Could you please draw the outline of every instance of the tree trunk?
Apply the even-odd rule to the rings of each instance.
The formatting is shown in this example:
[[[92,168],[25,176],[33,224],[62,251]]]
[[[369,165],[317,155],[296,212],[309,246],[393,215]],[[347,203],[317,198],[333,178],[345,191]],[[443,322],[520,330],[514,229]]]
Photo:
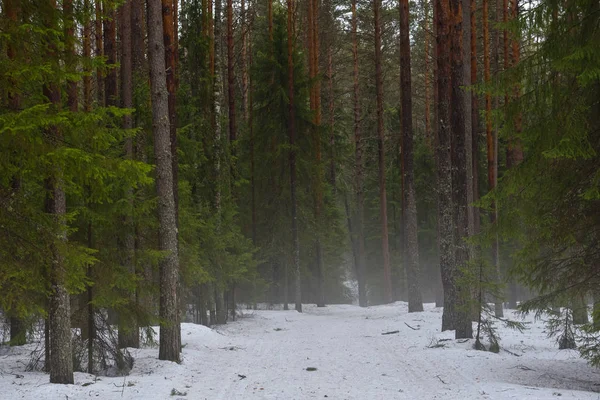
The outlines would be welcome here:
[[[232,155],[234,152],[234,143],[237,139],[236,124],[235,93],[234,55],[233,20],[233,0],[227,0],[227,67],[228,89],[228,104],[229,126],[229,140],[231,144]]]
[[[156,180],[158,203],[159,229],[159,250],[167,253],[159,263],[160,275],[160,338],[159,359],[179,362],[181,345],[179,332],[180,326],[177,297],[179,271],[178,246],[175,203],[173,189],[173,177],[170,138],[168,96],[166,81],[165,61],[165,49],[163,39],[163,24],[161,4],[160,0],[148,0],[148,39],[152,109],[154,140],[154,149],[156,160]]]
[[[333,67],[332,44],[329,44],[328,51],[328,73],[327,71],[328,79],[329,103],[329,119],[330,153],[330,182],[335,196],[337,192],[336,172],[335,131],[335,97],[333,79]]]
[[[586,299],[584,294],[580,294],[575,296],[572,302],[573,323],[577,325],[586,324],[589,322],[587,305],[586,303]]]
[[[437,131],[436,162],[437,166],[439,251],[442,282],[444,293],[444,306],[442,322],[442,330],[452,330],[456,328],[455,312],[457,292],[453,275],[455,264],[453,217],[452,177],[451,148],[451,93],[450,30],[449,0],[435,0],[437,29],[436,51],[437,61]]]
[[[451,41],[450,45],[451,55],[451,80],[452,84],[451,95],[451,117],[452,181],[455,233],[455,247],[456,257],[451,273],[451,283],[454,288],[452,299],[448,298],[446,305],[450,302],[454,304],[455,334],[456,338],[472,338],[472,327],[469,309],[470,294],[463,280],[464,275],[463,268],[467,268],[469,259],[469,251],[466,241],[469,235],[469,212],[468,191],[471,184],[469,180],[468,171],[470,164],[467,154],[471,151],[472,143],[467,138],[465,122],[466,112],[466,95],[463,88],[464,82],[464,64],[463,31],[462,27],[463,19],[462,0],[450,0]]]
[[[408,0],[400,0],[400,65],[402,120],[402,144],[403,178],[404,186],[403,195],[404,248],[406,253],[404,258],[408,284],[408,312],[418,312],[423,311],[423,306],[419,281],[419,255],[416,199],[414,183],[413,142],[412,113],[411,61],[409,31],[409,11]]]
[[[88,13],[91,12],[89,0],[84,0],[83,7],[85,11],[85,16],[83,26],[83,56],[86,61],[90,59],[91,55],[91,20]],[[83,69],[85,73],[83,81],[84,112],[91,112],[92,108],[92,89],[91,70],[87,64]]]
[[[352,30],[353,72],[353,110],[354,122],[353,127],[354,131],[355,153],[355,185],[357,216],[356,220],[357,262],[357,266],[356,271],[358,284],[359,304],[362,307],[367,307],[366,282],[365,238],[364,237],[364,190],[363,183],[364,179],[363,144],[361,136],[360,123],[359,75],[358,64],[358,33],[357,28],[358,24],[357,11],[357,0],[352,0]]]
[[[87,339],[88,367],[88,373],[93,374],[94,372],[94,342],[96,335],[93,300],[93,292],[92,285],[88,285],[86,292],[87,313]],[[92,249],[94,248],[93,237],[93,226],[91,221],[89,221],[87,227],[87,244],[88,248]],[[91,265],[87,267],[86,276],[90,281],[93,281],[93,272]]]
[[[67,274],[64,255],[62,254],[61,245],[54,242],[51,247],[52,256],[49,271],[50,292],[48,313],[49,355],[50,383],[74,384],[71,340],[70,300],[66,287]],[[66,198],[62,176],[62,171],[60,165],[52,165],[46,180],[46,212],[52,215],[57,226],[56,241],[61,242],[67,242]],[[44,86],[44,94],[52,104],[53,111],[58,112],[61,106],[61,96],[59,82],[53,80]],[[46,136],[53,147],[59,147],[62,143],[62,134],[57,126],[47,128]],[[55,43],[50,40],[47,44],[47,56],[58,68],[59,58]],[[53,10],[47,18],[46,25],[47,29],[57,29]],[[56,0],[49,0],[49,4],[52,9],[56,8]]]
[[[118,95],[117,90],[117,67],[116,69],[117,57],[116,30],[116,11],[113,5],[105,2],[103,4],[106,17],[103,21],[104,31],[104,55],[106,58],[106,65],[108,69],[107,75],[104,79],[105,103],[106,106],[117,106]]]
[[[311,87],[310,103],[314,116],[313,140],[316,159],[316,165],[317,171],[315,175],[314,188],[314,214],[316,226],[314,247],[315,245],[315,263],[317,294],[317,307],[325,307],[323,276],[323,262],[320,233],[321,213],[323,206],[322,181],[321,148],[320,130],[321,126],[321,98],[320,81],[318,80],[319,70],[319,44],[318,11],[319,9],[318,0],[308,0],[308,28],[309,46],[308,50],[309,56],[309,77],[313,83]]]
[[[381,238],[383,265],[384,283],[383,293],[385,294],[383,299],[385,303],[390,303],[393,301],[392,292],[391,271],[390,262],[388,233],[387,214],[386,178],[385,173],[385,136],[383,114],[383,89],[381,35],[381,20],[380,16],[381,0],[373,0],[374,21],[375,21],[374,29],[375,45],[375,67],[376,73],[375,77],[376,89],[377,131],[379,188],[380,210]]]
[[[175,16],[175,12],[177,0],[161,0],[162,10],[163,35],[165,55],[166,83],[168,94],[168,109],[170,146],[172,157],[171,161],[172,165],[173,189],[174,202],[175,206],[176,225],[178,226],[179,207],[178,184],[177,124],[176,115],[176,71],[177,67],[176,30],[177,22]]]
[[[430,53],[429,46],[430,36],[428,20],[429,16],[429,0],[425,0],[424,3],[424,38],[424,54],[425,60],[424,83],[425,111],[425,139],[428,146],[432,146],[430,114],[430,96],[429,92],[430,88],[430,78],[429,74],[430,66]]]
[[[519,112],[515,117],[514,125],[516,134],[515,137],[509,138],[509,161],[512,167],[516,166],[522,162],[524,157],[522,148],[519,137],[522,127],[522,115]],[[520,62],[520,42],[514,38],[511,40],[512,50],[512,65],[515,66]],[[511,19],[516,20],[518,17],[519,12],[518,5],[518,0],[511,0]],[[514,101],[518,101],[520,96],[520,84],[516,83],[514,87],[514,93],[513,95]]]
[[[479,192],[479,118],[478,97],[477,93],[472,92],[471,97],[471,113],[472,145],[471,152],[472,156],[473,190],[473,201],[476,202],[480,199]],[[477,36],[476,13],[477,8],[475,0],[470,0],[470,47],[471,77],[471,85],[477,84]],[[474,207],[473,212],[473,234],[478,234],[480,230],[480,212],[479,207]]]
[[[240,65],[242,77],[242,104],[245,123],[248,124],[250,119],[249,98],[249,78],[247,66],[248,50],[248,43],[247,39],[248,35],[248,28],[246,18],[246,7],[245,0],[241,0],[240,10],[241,42],[241,54]]]
[[[498,164],[498,133],[497,126],[493,133],[487,138],[488,154],[488,181],[489,191],[494,190],[497,184]],[[499,249],[499,239],[496,233],[492,242],[492,261],[495,271],[495,280],[499,283],[501,279],[501,275]],[[499,73],[499,56],[500,38],[499,29],[495,29],[494,60],[496,73]],[[492,202],[490,213],[490,220],[492,225],[496,225],[497,221],[498,213],[495,202]],[[495,315],[498,317],[503,317],[503,306],[501,298],[495,298]],[[499,23],[500,21],[501,5],[500,0],[496,0],[496,16]],[[491,118],[490,121],[490,133],[492,133],[491,128]],[[495,102],[498,103],[498,97]]]
[[[288,127],[289,143],[290,147],[289,154],[290,181],[292,230],[293,260],[295,279],[295,307],[297,312],[302,312],[301,288],[300,253],[297,220],[297,210],[296,187],[297,182],[296,175],[296,146],[294,89],[294,71],[293,52],[294,48],[293,44],[294,38],[294,0],[287,0],[287,39],[288,61]]]
[[[214,322],[218,325],[222,325],[226,324],[227,310],[225,306],[224,291],[218,287],[216,283],[214,292],[215,300],[216,321]]]
[[[98,59],[104,55],[103,36],[102,28],[103,24],[102,11],[102,0],[95,0],[95,55]],[[97,67],[96,78],[97,101],[99,106],[105,105],[104,98],[104,79],[101,67]]]
[[[75,46],[76,37],[75,34],[75,22],[73,12],[73,0],[64,0],[63,4],[65,44],[65,63],[68,73],[75,74],[77,69]],[[77,78],[67,79],[67,85],[66,89],[67,97],[67,104],[70,111],[77,112],[78,108],[78,99]]]
[[[133,73],[132,50],[132,0],[127,0],[120,9],[121,65],[121,101],[124,108],[133,108]],[[123,236],[120,240],[123,264],[129,273],[134,276],[136,271],[134,262],[135,240],[132,219],[130,213],[133,209],[133,194],[132,189],[128,187],[126,196],[128,200],[129,210],[123,216]],[[119,318],[118,340],[119,348],[130,347],[139,348],[139,329],[137,319],[132,313],[120,313]],[[128,160],[133,160],[133,140],[130,136],[125,143],[125,155]],[[133,119],[131,115],[126,115],[123,120],[123,129],[133,129]],[[136,294],[134,290],[126,294],[132,306],[136,301]]]
[[[10,318],[10,346],[18,346],[26,344],[26,327],[24,323],[16,314],[15,310],[10,310],[11,315]],[[10,23],[10,30],[14,29],[18,26],[20,11],[19,2],[15,0],[8,0],[3,3],[5,13]],[[17,82],[11,78],[9,81],[10,86],[7,94],[8,100],[8,108],[15,113],[19,112],[21,107],[21,97],[18,91]],[[11,40],[6,46],[7,56],[9,60],[14,61],[17,57],[18,46]],[[20,190],[21,184],[21,179],[18,173],[12,179],[12,184],[13,194]]]

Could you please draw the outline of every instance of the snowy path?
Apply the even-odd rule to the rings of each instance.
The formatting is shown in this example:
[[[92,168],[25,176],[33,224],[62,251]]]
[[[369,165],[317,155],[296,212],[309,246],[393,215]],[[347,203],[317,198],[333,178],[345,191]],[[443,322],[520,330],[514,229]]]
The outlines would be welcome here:
[[[245,311],[245,317],[216,331],[200,326],[184,324],[182,332],[184,362],[180,365],[157,361],[157,349],[133,350],[136,361],[132,374],[124,378],[101,377],[96,381],[88,374],[76,373],[76,385],[60,386],[47,384],[48,376],[40,373],[23,373],[19,360],[24,361],[26,352],[0,356],[0,399],[81,399],[85,398],[118,399],[358,399],[554,399],[558,397],[576,399],[600,399],[600,372],[587,366],[574,351],[558,351],[550,338],[546,340],[542,323],[534,323],[524,334],[500,329],[501,345],[512,353],[493,354],[471,350],[472,342],[443,341],[443,348],[429,348],[430,344],[452,337],[452,332],[439,333],[441,311],[429,305],[423,313],[407,314],[404,302],[391,305],[362,309],[352,306],[331,306],[319,309],[308,305],[302,315],[292,311]],[[381,333],[398,330],[398,334],[383,335]],[[172,389],[187,395],[171,395]],[[311,366],[317,371],[306,371]]]

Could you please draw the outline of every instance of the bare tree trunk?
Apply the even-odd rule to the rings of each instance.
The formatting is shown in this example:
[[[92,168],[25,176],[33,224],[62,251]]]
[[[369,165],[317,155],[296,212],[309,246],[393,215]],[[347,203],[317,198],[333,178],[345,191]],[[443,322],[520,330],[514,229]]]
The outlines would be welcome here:
[[[106,65],[108,69],[107,75],[104,79],[105,103],[106,106],[117,106],[118,95],[117,90],[117,70],[116,66],[117,60],[116,29],[116,11],[113,4],[105,3],[103,4],[106,17],[103,21],[104,31],[104,54],[106,58]]]
[[[122,106],[129,109],[133,108],[133,70],[132,47],[132,0],[127,0],[122,6],[120,10],[121,63],[121,98]],[[123,264],[129,273],[134,275],[136,271],[134,262],[135,242],[134,232],[131,215],[128,214],[133,210],[133,196],[132,189],[128,187],[126,195],[128,199],[129,209],[123,216],[123,231],[124,236],[120,241]],[[136,316],[126,313],[120,313],[119,318],[118,341],[120,348],[127,347],[139,348],[139,328]],[[130,136],[125,143],[125,155],[127,159],[133,160],[133,141]],[[133,129],[133,119],[131,115],[126,115],[123,120],[123,129]],[[136,304],[136,293],[133,289],[127,296],[131,305]]]
[[[383,291],[384,295],[384,302],[389,303],[393,301],[392,291],[391,272],[389,249],[387,214],[386,178],[385,173],[385,136],[383,114],[383,89],[381,35],[381,20],[380,16],[381,0],[373,0],[373,6],[375,25],[375,68],[376,72],[375,79],[376,87],[378,151],[379,183],[380,213],[382,253],[383,261],[384,285]]]
[[[229,140],[231,144],[231,150],[233,155],[234,147],[233,143],[237,140],[236,123],[235,96],[235,86],[234,61],[233,23],[233,0],[227,0],[227,67],[228,89],[228,104],[229,126]]]
[[[479,119],[478,96],[476,92],[472,92],[471,97],[471,113],[472,145],[471,152],[472,156],[473,188],[473,201],[477,202],[479,199]],[[473,85],[477,84],[477,36],[476,13],[476,4],[475,0],[470,0],[470,41],[471,83]],[[473,212],[473,233],[478,234],[480,230],[480,211],[478,207],[474,207]]]
[[[225,306],[224,291],[215,284],[214,296],[215,298],[215,305],[216,317],[215,324],[220,325],[226,324],[227,311]]]
[[[365,238],[364,237],[364,190],[363,183],[364,179],[363,144],[361,136],[360,123],[359,75],[358,64],[358,35],[357,28],[358,24],[357,11],[357,0],[352,0],[352,32],[353,72],[353,103],[355,154],[355,185],[357,216],[356,220],[357,262],[357,266],[356,271],[358,284],[359,304],[362,307],[367,307],[366,282]]]
[[[104,55],[103,36],[102,28],[103,24],[102,11],[102,0],[95,0],[95,55],[98,59]],[[97,98],[98,105],[102,106],[105,104],[104,97],[104,88],[103,75],[101,67],[98,67],[96,72]]]
[[[66,287],[67,274],[64,256],[59,243],[53,243],[51,247],[52,256],[49,271],[50,292],[48,313],[49,355],[50,383],[74,384],[71,340],[70,300]],[[66,197],[64,190],[63,173],[59,165],[52,165],[46,183],[46,211],[53,216],[57,227],[56,240],[60,242],[67,242]],[[59,82],[54,80],[45,85],[42,92],[52,104],[53,111],[59,111],[61,106],[61,96]],[[49,139],[51,147],[59,147],[62,142],[62,134],[58,126],[52,126],[47,129],[46,135]],[[58,65],[59,61],[55,43],[50,40],[46,43],[46,50],[47,58]],[[58,29],[53,9],[46,18],[45,24],[47,29]],[[56,9],[56,0],[49,0],[49,7]]]
[[[425,12],[424,21],[424,49],[425,59],[424,86],[425,108],[425,138],[427,145],[431,146],[432,144],[431,130],[430,113],[430,79],[429,73],[430,67],[430,53],[429,46],[430,36],[428,20],[429,16],[429,0],[424,0],[424,14]]]
[[[512,166],[516,166],[523,161],[523,150],[520,142],[518,138],[522,128],[522,115],[517,112],[514,123],[515,127],[516,137],[509,138],[509,161]],[[516,38],[511,39],[512,54],[512,65],[515,66],[520,62],[520,43]],[[514,20],[518,18],[519,11],[518,0],[511,0],[511,19]],[[513,97],[515,101],[519,100],[521,88],[518,82],[514,87],[514,92]]]
[[[177,24],[175,16],[175,11],[177,0],[161,0],[162,10],[163,35],[165,54],[166,84],[168,93],[169,133],[172,158],[173,193],[174,197],[176,220],[178,226],[178,207],[179,203],[178,192],[178,166],[177,143],[176,98],[176,71],[177,65],[176,32],[175,28]]]
[[[437,57],[437,116],[436,120],[437,130],[436,162],[437,166],[439,247],[441,276],[444,293],[444,306],[442,322],[442,331],[456,329],[456,305],[457,289],[454,277],[455,262],[453,216],[452,175],[451,148],[451,101],[452,85],[451,81],[450,22],[450,10],[449,0],[435,0],[437,29],[436,53]]]
[[[288,108],[288,130],[290,150],[289,155],[290,181],[292,230],[293,260],[295,279],[295,307],[297,312],[302,312],[301,291],[301,279],[299,242],[297,221],[296,176],[296,146],[294,90],[294,69],[293,54],[294,28],[293,24],[294,20],[294,0],[287,0],[287,39],[288,61],[288,97],[289,101]]]
[[[498,135],[497,126],[493,134],[491,130],[491,116],[490,119],[490,134],[487,138],[488,176],[488,184],[490,192],[497,186],[498,162]],[[497,233],[492,242],[492,262],[495,268],[496,281],[500,283],[501,277],[500,261],[499,252],[499,239]],[[499,56],[500,38],[499,29],[495,29],[494,60],[496,73],[499,73]],[[503,317],[503,306],[501,298],[495,298],[495,315],[498,317]],[[498,214],[495,202],[492,202],[490,213],[490,218],[492,225],[497,223]],[[500,0],[496,0],[496,14],[498,22],[500,22],[501,6]],[[496,98],[496,104],[498,104],[498,98]]]
[[[336,172],[335,129],[335,97],[333,79],[333,67],[332,44],[330,43],[328,47],[328,70],[327,74],[328,78],[329,104],[329,119],[330,153],[330,182],[333,188],[334,196],[337,192],[336,181]]]
[[[408,312],[418,312],[423,311],[423,306],[419,281],[419,257],[418,234],[416,199],[414,183],[413,146],[411,64],[409,29],[409,13],[408,0],[400,0],[400,71],[402,115],[402,149],[403,171],[403,202],[404,216],[403,214],[405,249],[406,253],[404,258],[408,284]]]
[[[463,31],[462,27],[463,19],[462,0],[450,0],[451,40],[451,79],[452,85],[451,96],[452,112],[451,110],[452,178],[453,200],[455,231],[455,245],[456,259],[451,274],[451,278],[455,296],[452,300],[455,306],[455,338],[472,338],[472,327],[469,309],[470,294],[465,283],[461,281],[464,276],[463,268],[467,268],[469,257],[469,251],[466,241],[469,235],[469,212],[468,193],[471,183],[468,176],[468,169],[470,165],[467,155],[471,150],[471,141],[467,139],[465,123],[466,112],[466,95],[463,88],[464,82],[464,64]]]
[[[26,327],[23,321],[20,319],[15,310],[10,310],[10,346],[18,346],[26,344]],[[5,14],[9,21],[11,30],[16,28],[19,24],[20,9],[18,1],[12,0],[6,0],[3,4]],[[21,105],[21,97],[18,91],[16,80],[9,79],[10,86],[7,94],[8,100],[8,106],[11,111],[16,113],[20,111]],[[9,60],[13,61],[17,59],[17,55],[18,49],[14,42],[10,41],[6,46],[7,56]],[[12,191],[15,195],[21,188],[21,177],[16,173],[12,178]]]
[[[314,113],[314,121],[313,140],[316,159],[316,165],[317,171],[315,175],[314,188],[314,214],[316,226],[315,239],[315,262],[317,294],[317,307],[325,307],[323,276],[323,262],[320,233],[321,212],[323,205],[322,182],[323,178],[321,162],[321,141],[320,137],[321,119],[321,97],[320,82],[317,77],[319,73],[319,44],[318,11],[319,7],[318,0],[308,0],[308,30],[309,46],[308,50],[309,56],[309,77],[313,82],[310,93],[310,103],[311,109]]]
[[[154,136],[154,149],[156,160],[156,181],[158,201],[159,231],[159,249],[167,254],[160,262],[160,338],[159,359],[179,362],[181,345],[179,332],[180,326],[177,297],[179,272],[178,246],[175,203],[173,189],[173,178],[169,118],[168,95],[166,80],[165,61],[165,50],[163,38],[163,28],[162,9],[160,0],[148,0],[148,39],[153,126]]]
[[[85,11],[85,18],[83,26],[83,55],[84,59],[89,60],[91,56],[91,20],[88,14],[91,10],[89,0],[84,0],[83,7]],[[84,112],[90,112],[92,108],[92,90],[91,69],[86,65],[83,70],[86,73],[83,78]]]
[[[63,3],[64,25],[65,43],[65,64],[69,73],[74,74],[77,69],[76,60],[75,43],[76,39],[75,32],[75,22],[73,12],[73,0],[64,0]],[[67,94],[67,104],[70,111],[77,112],[78,108],[78,98],[77,79],[73,78],[67,80],[67,86],[66,90]]]
[[[240,61],[242,74],[242,104],[245,123],[248,124],[250,119],[249,96],[249,78],[247,66],[248,52],[248,22],[246,19],[246,13],[247,15],[245,0],[241,0],[240,10],[241,28],[241,57]]]

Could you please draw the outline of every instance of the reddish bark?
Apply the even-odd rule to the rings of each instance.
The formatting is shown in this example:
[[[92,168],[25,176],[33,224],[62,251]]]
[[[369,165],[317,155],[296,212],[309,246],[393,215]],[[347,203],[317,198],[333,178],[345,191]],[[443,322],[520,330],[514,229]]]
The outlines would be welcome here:
[[[387,215],[387,202],[386,187],[385,164],[385,136],[383,114],[383,89],[381,35],[381,20],[380,16],[381,0],[373,0],[374,22],[375,53],[376,87],[376,102],[378,153],[379,187],[380,210],[381,238],[383,265],[384,283],[383,298],[384,302],[389,303],[393,301],[390,263]]]

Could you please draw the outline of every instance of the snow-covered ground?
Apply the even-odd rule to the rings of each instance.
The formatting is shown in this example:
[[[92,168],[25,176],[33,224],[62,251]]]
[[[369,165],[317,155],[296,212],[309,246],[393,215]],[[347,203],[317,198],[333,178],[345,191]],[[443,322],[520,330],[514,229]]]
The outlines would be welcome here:
[[[528,329],[522,333],[499,328],[502,350],[499,354],[472,350],[472,341],[460,343],[451,339],[454,332],[440,332],[442,310],[426,304],[426,312],[408,314],[406,302],[363,309],[348,304],[319,308],[306,305],[302,314],[292,311],[244,311],[243,318],[215,330],[192,324],[182,324],[183,361],[180,365],[157,360],[157,348],[133,349],[135,364],[129,376],[112,378],[75,373],[75,385],[50,385],[46,374],[23,372],[32,347],[2,349],[0,355],[0,399],[208,399],[425,399],[600,399],[600,372],[586,364],[575,351],[558,350],[553,339],[546,339],[543,323],[529,320]],[[392,331],[400,331],[395,334],[381,335]]]

